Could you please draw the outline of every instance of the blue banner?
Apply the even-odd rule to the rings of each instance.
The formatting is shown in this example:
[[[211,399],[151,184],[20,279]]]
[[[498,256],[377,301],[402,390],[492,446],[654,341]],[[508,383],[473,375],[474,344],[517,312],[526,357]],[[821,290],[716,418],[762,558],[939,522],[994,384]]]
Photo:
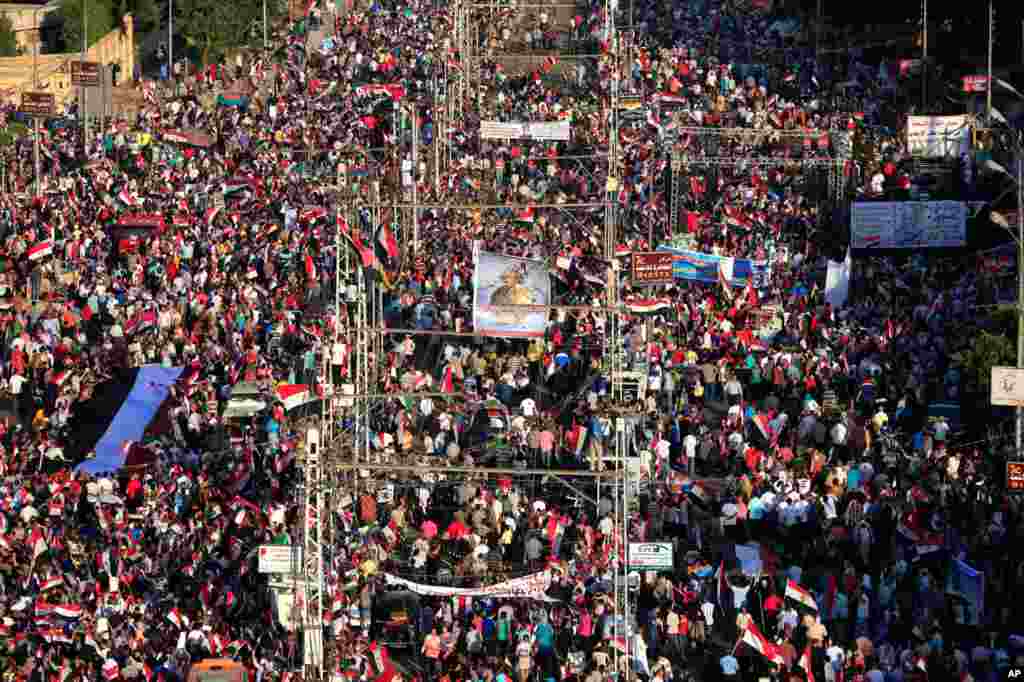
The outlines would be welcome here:
[[[984,600],[985,574],[977,570],[960,560],[954,559],[949,562],[946,585],[946,594],[953,596],[957,602],[954,606],[958,609],[963,608],[963,624],[977,626],[982,624],[981,618],[984,611]]]
[[[674,253],[673,274],[676,279],[685,279],[717,284],[720,263],[727,258],[710,254],[661,246],[658,250]],[[752,277],[755,288],[767,287],[771,279],[771,266],[769,262],[735,258],[731,259],[733,264],[731,282],[733,287],[744,287]]]

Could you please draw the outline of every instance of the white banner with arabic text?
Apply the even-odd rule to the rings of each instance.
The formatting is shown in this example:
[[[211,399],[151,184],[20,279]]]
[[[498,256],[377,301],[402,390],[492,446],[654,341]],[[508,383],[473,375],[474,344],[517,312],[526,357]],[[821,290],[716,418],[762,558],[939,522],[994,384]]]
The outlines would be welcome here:
[[[388,585],[400,586],[422,596],[448,596],[505,598],[522,598],[553,602],[559,601],[545,595],[552,582],[552,575],[550,571],[540,572],[479,588],[462,588],[427,585],[411,581],[386,573],[382,575]]]

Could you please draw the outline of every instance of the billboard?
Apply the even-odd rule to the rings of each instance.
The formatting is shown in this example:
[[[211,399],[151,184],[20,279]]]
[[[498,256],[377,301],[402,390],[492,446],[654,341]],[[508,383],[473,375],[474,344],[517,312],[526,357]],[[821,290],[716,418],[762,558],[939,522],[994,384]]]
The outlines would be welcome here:
[[[549,270],[544,262],[481,251],[477,251],[475,260],[474,283],[474,328],[476,333],[486,336],[524,338],[539,338],[544,336],[548,317],[548,307],[551,303]]]
[[[685,279],[711,283],[719,283],[719,265],[723,257],[700,252],[664,247],[659,247],[659,251],[672,253],[674,257],[673,266],[674,279]],[[735,287],[744,287],[751,279],[755,288],[767,287],[771,279],[771,264],[765,261],[734,258],[731,283]]]
[[[900,249],[964,247],[967,242],[966,228],[967,206],[965,202],[947,201],[909,202],[854,202],[851,213],[851,248],[856,250],[865,249]]]
[[[515,122],[481,121],[480,126],[480,139],[524,139],[550,141],[569,141],[571,134],[571,125],[567,119],[553,122]]]
[[[629,571],[630,570],[671,571],[673,567],[674,548],[672,543],[629,543],[627,561]]]
[[[673,268],[674,258],[673,254],[666,252],[637,252],[632,254],[632,282],[633,286],[671,284],[673,280]]]
[[[1006,464],[1006,490],[1008,493],[1019,494],[1024,493],[1024,462],[1018,461],[1008,461]]]
[[[950,156],[957,157],[969,151],[971,130],[966,115],[954,116],[908,116],[907,137],[908,150],[912,156],[929,158]]]

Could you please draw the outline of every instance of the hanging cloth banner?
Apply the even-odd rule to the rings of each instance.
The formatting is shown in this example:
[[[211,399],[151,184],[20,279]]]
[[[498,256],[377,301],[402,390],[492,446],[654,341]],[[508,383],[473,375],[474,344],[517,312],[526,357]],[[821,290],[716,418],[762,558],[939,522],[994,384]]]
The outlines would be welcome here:
[[[547,596],[546,592],[550,588],[552,577],[550,570],[537,573],[479,588],[462,588],[428,585],[417,583],[386,573],[383,576],[387,584],[402,587],[422,596],[441,596],[484,597],[501,599],[520,598],[551,602],[559,601]]]

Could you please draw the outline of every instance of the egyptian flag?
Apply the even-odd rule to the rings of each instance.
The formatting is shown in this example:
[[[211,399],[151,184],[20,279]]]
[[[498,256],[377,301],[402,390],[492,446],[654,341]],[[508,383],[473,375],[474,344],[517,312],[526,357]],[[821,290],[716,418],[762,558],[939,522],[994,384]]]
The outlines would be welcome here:
[[[805,608],[817,612],[818,608],[817,604],[810,592],[791,579],[787,583],[785,590],[785,599],[793,601]]]
[[[373,249],[369,247],[363,242],[360,230],[351,228],[341,216],[340,214],[337,218],[337,226],[341,234],[348,240],[359,255],[364,268],[372,268],[377,266],[377,260]]]
[[[64,582],[62,578],[58,576],[49,578],[43,582],[43,583],[40,587],[40,592],[44,593],[50,590],[55,589],[63,585]]]
[[[53,254],[53,242],[49,240],[45,240],[37,243],[30,248],[28,250],[26,254],[29,260],[33,262],[36,262]]]
[[[169,611],[167,615],[167,620],[180,629],[187,627],[189,624],[188,618],[179,612],[178,608],[174,608]]]
[[[74,620],[80,618],[82,614],[82,607],[77,604],[61,604],[53,606],[54,613],[58,616],[65,619]]]
[[[305,256],[305,271],[307,276],[307,280],[314,281],[317,279],[317,273],[314,260],[311,254],[307,253]]]
[[[721,286],[726,299],[731,302],[733,298],[732,283],[734,267],[734,258],[721,258],[718,265],[717,274],[718,281]]]
[[[68,424],[77,437],[65,446],[65,456],[82,471],[93,474],[116,471],[125,464],[127,453],[123,445],[127,442],[141,442],[149,425],[158,414],[172,387],[185,370],[181,367],[166,368],[156,364],[133,368],[115,369],[111,378],[97,385],[91,398],[84,403],[79,403]],[[95,457],[86,459],[91,452]]]
[[[638,315],[652,314],[672,308],[671,300],[667,298],[647,298],[645,299],[637,299],[627,302],[627,307],[631,313]]]
[[[388,225],[384,224],[378,229],[377,242],[383,250],[389,262],[397,262],[400,257],[400,250],[396,239],[392,231]]]
[[[535,223],[535,209],[532,207],[528,207],[524,209],[516,212],[516,216],[514,222],[523,224],[532,225]]]
[[[811,648],[809,644],[808,644],[800,658],[798,663],[799,667],[803,669],[807,678],[807,682],[815,682],[815,678],[812,669],[812,663]]]
[[[125,332],[130,335],[141,333],[155,328],[157,323],[157,313],[153,310],[150,310],[141,312],[132,318],[126,325]]]
[[[283,404],[286,411],[290,411],[308,401],[310,397],[309,386],[302,384],[282,384],[275,391],[277,397]]]
[[[29,537],[29,545],[32,551],[32,560],[34,561],[48,550],[48,545],[41,529],[37,525],[32,531]]]
[[[751,621],[746,627],[742,635],[741,640],[770,662],[779,665],[784,665],[784,659],[778,647],[767,639],[760,631],[757,627],[755,623]]]

